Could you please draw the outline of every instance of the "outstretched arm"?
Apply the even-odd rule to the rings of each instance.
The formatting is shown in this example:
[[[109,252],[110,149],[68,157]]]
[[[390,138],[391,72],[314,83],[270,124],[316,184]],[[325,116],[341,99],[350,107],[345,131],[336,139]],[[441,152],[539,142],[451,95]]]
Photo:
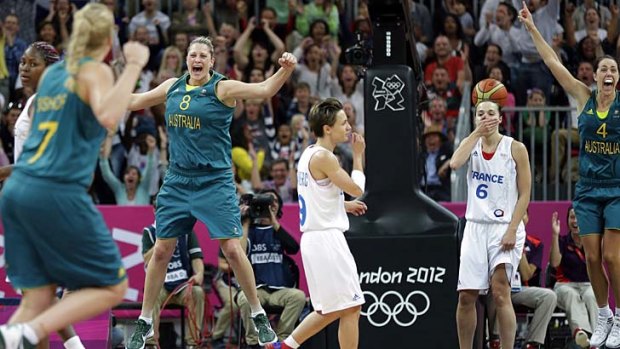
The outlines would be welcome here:
[[[590,89],[580,81],[574,78],[570,72],[564,67],[552,48],[546,42],[534,24],[532,16],[524,1],[523,6],[519,13],[519,19],[530,34],[538,52],[554,76],[567,93],[576,99],[579,106],[578,111],[582,110],[590,95]]]
[[[177,80],[177,78],[170,78],[151,90],[143,93],[135,94],[131,94],[128,109],[132,111],[139,110],[156,105],[160,104],[165,103],[166,99],[166,94],[169,89]]]
[[[228,105],[232,105],[235,99],[248,99],[259,98],[263,99],[270,98],[277,93],[284,84],[290,77],[294,70],[297,60],[292,54],[285,52],[279,60],[279,64],[281,67],[276,73],[266,80],[260,83],[245,83],[234,80],[225,80],[218,83],[216,93],[218,97]]]

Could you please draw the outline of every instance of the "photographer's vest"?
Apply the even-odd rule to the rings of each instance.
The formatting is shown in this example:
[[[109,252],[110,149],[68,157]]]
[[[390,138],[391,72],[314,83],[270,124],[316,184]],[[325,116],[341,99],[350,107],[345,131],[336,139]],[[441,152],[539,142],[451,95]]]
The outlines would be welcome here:
[[[189,277],[192,273],[188,249],[188,235],[185,235],[177,239],[177,243],[173,254],[168,264],[164,285],[165,289],[170,292],[183,283],[188,281]],[[154,225],[148,226],[150,227],[145,228],[148,232],[152,242],[154,243],[156,238],[156,229]]]
[[[257,288],[266,287],[278,289],[287,287],[284,274],[283,255],[281,241],[275,237],[273,226],[251,226],[248,236],[248,256],[253,268],[256,280]]]

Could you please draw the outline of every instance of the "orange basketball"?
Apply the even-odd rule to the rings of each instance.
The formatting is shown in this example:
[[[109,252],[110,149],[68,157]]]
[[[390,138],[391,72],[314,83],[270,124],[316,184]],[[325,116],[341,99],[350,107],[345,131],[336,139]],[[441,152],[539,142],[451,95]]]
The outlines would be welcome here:
[[[475,86],[472,92],[472,102],[474,106],[483,101],[487,101],[489,100],[497,103],[500,107],[504,106],[508,96],[508,92],[504,85],[500,82],[494,79],[489,78],[479,81]]]

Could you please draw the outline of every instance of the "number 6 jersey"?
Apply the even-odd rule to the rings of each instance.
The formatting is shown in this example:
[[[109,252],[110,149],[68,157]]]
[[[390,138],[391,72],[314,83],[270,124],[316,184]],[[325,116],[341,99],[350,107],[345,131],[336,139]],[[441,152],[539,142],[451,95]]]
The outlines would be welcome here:
[[[330,151],[317,145],[312,145],[305,149],[298,163],[298,189],[300,216],[300,229],[302,232],[313,231],[318,231],[330,229],[337,229],[344,232],[349,229],[349,224],[344,205],[344,195],[342,190],[334,184],[327,178],[319,180],[315,180],[312,176],[309,169],[309,162],[313,155],[320,151]]]
[[[479,223],[510,223],[518,197],[516,164],[512,156],[511,150],[513,138],[507,136],[503,136],[490,160],[485,160],[482,151],[482,139],[478,140],[470,155],[467,177],[468,192],[466,220]]]

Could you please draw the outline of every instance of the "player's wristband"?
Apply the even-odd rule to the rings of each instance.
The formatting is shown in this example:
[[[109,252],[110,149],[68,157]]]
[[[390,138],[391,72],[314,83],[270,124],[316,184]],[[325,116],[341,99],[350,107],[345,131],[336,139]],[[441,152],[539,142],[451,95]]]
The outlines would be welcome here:
[[[353,170],[351,174],[351,177],[354,183],[360,187],[363,193],[365,190],[365,186],[366,178],[363,172],[358,170]]]

